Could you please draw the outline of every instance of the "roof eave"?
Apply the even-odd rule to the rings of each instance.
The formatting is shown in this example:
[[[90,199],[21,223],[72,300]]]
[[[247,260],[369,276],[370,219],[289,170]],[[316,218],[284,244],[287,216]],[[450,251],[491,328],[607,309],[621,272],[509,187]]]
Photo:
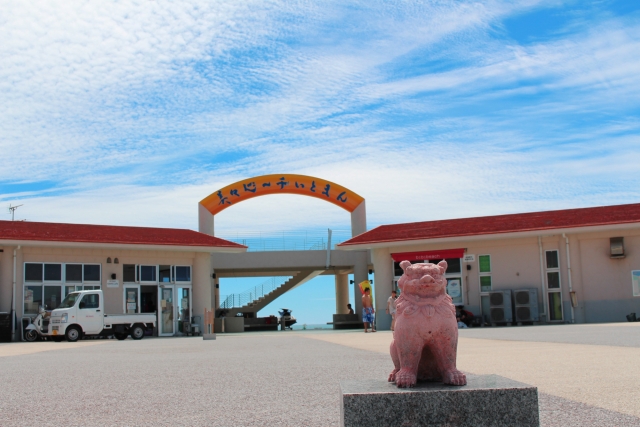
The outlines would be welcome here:
[[[22,246],[53,247],[76,248],[95,248],[114,249],[137,250],[150,250],[169,251],[192,252],[218,253],[222,252],[227,253],[241,253],[247,251],[247,247],[208,246],[194,245],[178,245],[140,244],[110,243],[76,242],[52,241],[30,240],[12,240],[0,239],[0,246]]]
[[[395,240],[376,242],[367,242],[359,244],[346,244],[342,243],[336,246],[338,250],[359,250],[398,247],[425,244],[489,240],[510,239],[562,234],[592,233],[602,231],[611,231],[632,228],[640,228],[640,222],[631,222],[629,223],[623,223],[603,225],[578,227],[568,227],[530,230],[517,232],[495,233],[466,235],[437,238],[402,240]]]

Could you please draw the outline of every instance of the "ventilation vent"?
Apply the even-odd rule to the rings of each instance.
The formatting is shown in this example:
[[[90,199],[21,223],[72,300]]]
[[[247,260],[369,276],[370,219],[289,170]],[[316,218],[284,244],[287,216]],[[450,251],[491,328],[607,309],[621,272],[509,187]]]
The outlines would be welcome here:
[[[516,317],[518,321],[531,321],[531,311],[529,307],[517,307],[516,310]]]
[[[504,298],[502,292],[496,292],[490,294],[490,304],[493,306],[500,306],[504,304]]]
[[[491,321],[494,323],[505,322],[505,314],[503,309],[501,308],[491,308]]]
[[[530,300],[529,296],[529,292],[516,292],[515,295],[515,300],[517,305],[528,305]]]

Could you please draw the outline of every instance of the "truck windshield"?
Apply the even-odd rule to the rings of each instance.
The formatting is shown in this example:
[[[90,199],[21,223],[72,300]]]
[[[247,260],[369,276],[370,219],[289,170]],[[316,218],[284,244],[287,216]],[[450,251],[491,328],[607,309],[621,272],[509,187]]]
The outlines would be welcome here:
[[[57,308],[59,309],[62,308],[70,308],[74,306],[80,295],[80,293],[71,293],[67,295],[67,296]]]

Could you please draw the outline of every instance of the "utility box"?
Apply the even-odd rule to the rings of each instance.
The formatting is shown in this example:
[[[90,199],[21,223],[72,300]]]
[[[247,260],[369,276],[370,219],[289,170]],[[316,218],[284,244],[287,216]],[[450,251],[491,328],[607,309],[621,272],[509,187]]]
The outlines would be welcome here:
[[[536,288],[529,288],[527,289],[519,289],[513,291],[514,313],[516,322],[540,322],[538,299],[538,292]]]
[[[512,300],[512,295],[511,290],[502,290],[496,291],[489,292],[490,310],[490,316],[491,324],[493,327],[497,323],[506,323],[510,325],[513,321]]]

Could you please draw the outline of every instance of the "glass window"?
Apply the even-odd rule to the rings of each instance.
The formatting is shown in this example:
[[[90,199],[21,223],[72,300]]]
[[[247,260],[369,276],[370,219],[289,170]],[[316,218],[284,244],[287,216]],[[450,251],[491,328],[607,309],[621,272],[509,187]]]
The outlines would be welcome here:
[[[167,283],[171,282],[171,266],[167,265],[160,265],[159,268],[159,282]]]
[[[126,282],[132,283],[136,282],[135,265],[133,264],[124,264],[123,267],[123,281]]]
[[[460,258],[451,258],[449,259],[444,259],[447,263],[447,268],[446,273],[460,273],[461,271],[461,262]],[[436,259],[432,260],[427,261],[434,264],[438,264],[443,259],[434,260]]]
[[[556,250],[552,250],[554,251],[546,251],[546,268],[549,269],[559,268],[558,251]]]
[[[548,286],[549,289],[556,289],[560,288],[560,276],[559,272],[547,272]]]
[[[92,264],[86,264],[82,267],[84,267],[84,275],[83,280],[84,282],[93,281],[99,281],[101,280],[100,273],[100,265]]]
[[[78,283],[82,282],[82,264],[65,264],[65,281],[68,282],[78,282]]]
[[[446,290],[449,296],[452,298],[453,304],[463,304],[462,283],[460,278],[447,278],[447,286]]]
[[[43,282],[43,263],[25,263],[25,281],[34,282]]]
[[[480,276],[481,293],[482,292],[490,292],[492,289],[492,280],[491,276]]]
[[[81,295],[78,293],[73,292],[73,293],[68,294],[58,308],[72,308],[79,297]]]
[[[44,286],[44,305],[47,310],[54,310],[58,307],[62,300],[61,295],[62,291],[62,287],[58,285],[54,286]]]
[[[89,294],[84,296],[80,303],[84,305],[84,306],[80,308],[86,309],[98,309],[99,307],[99,295],[97,294]]]
[[[140,266],[140,281],[151,282],[155,282],[156,280],[156,266]]]
[[[482,273],[489,273],[491,272],[491,268],[490,255],[481,255],[478,257],[479,261],[479,272]]]
[[[36,286],[24,286],[24,314],[37,314],[40,306],[42,305],[42,285]]]
[[[190,282],[191,280],[191,267],[189,266],[176,266],[175,269],[175,280],[178,282]]]
[[[47,281],[58,281],[58,282],[62,281],[62,264],[44,264],[44,280]]]
[[[86,284],[83,288],[83,290],[97,290],[101,288],[100,286],[88,286]]]
[[[551,321],[562,321],[562,309],[561,292],[551,292],[548,294],[549,304],[549,313]]]
[[[82,286],[65,286],[65,298],[71,293],[73,292],[82,290]]]

